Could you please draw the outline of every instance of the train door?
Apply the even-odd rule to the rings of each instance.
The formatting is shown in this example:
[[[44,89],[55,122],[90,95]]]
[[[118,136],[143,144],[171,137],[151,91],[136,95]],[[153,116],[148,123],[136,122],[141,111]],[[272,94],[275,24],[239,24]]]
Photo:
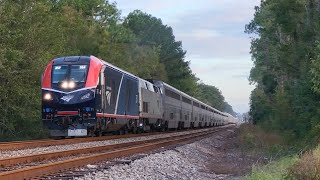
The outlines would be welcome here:
[[[110,114],[115,114],[116,107],[120,85],[121,81],[122,81],[123,75],[122,73],[107,66],[104,72],[105,80],[105,95],[104,108],[104,112]]]
[[[105,79],[104,72],[104,68],[103,66],[99,76],[99,81],[96,91],[96,105],[97,113],[103,113],[105,108],[104,106],[105,98]]]
[[[139,114],[139,105],[138,98],[139,100],[138,93],[138,80],[130,77],[126,75],[124,75],[121,85],[121,88],[118,101],[117,108],[117,114],[124,115],[138,116]]]

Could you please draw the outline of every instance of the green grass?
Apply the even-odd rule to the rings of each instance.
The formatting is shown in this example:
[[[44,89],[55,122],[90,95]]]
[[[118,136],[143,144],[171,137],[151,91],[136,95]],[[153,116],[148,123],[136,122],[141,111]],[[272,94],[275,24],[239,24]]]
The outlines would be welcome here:
[[[253,167],[252,173],[244,178],[247,180],[277,180],[284,179],[288,172],[288,168],[289,168],[295,163],[299,160],[297,156],[288,156],[279,159],[264,166],[260,167]]]

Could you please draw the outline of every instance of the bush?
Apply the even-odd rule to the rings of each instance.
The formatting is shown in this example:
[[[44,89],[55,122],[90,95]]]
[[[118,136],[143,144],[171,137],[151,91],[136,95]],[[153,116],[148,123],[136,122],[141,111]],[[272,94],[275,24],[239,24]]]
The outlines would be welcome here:
[[[286,178],[286,176],[289,170],[288,170],[298,159],[298,157],[296,156],[288,156],[278,159],[280,160],[274,161],[262,167],[253,167],[252,173],[249,175],[245,177],[245,179],[250,180],[273,180],[282,179]]]
[[[289,170],[287,177],[289,179],[303,180],[320,179],[320,146],[313,151],[310,151],[303,154],[300,160],[293,165]]]
[[[282,151],[284,147],[285,147],[284,142],[281,136],[275,133],[271,132],[267,132],[257,126],[249,124],[242,124],[238,130],[238,138],[239,148],[246,153],[250,152],[254,154],[258,154],[263,155],[261,154],[270,155],[276,155]]]

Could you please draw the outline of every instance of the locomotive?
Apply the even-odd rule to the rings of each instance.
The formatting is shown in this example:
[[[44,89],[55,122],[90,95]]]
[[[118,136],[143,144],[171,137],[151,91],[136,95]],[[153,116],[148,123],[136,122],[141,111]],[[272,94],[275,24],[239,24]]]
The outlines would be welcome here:
[[[169,129],[177,129],[216,126],[237,122],[235,118],[229,114],[221,112],[206,104],[194,98],[159,80],[146,80],[138,77],[117,67],[94,56],[70,56],[53,59],[47,66],[42,76],[42,121],[44,125],[50,132],[50,136],[55,137],[96,136],[100,136],[104,133],[109,132],[116,132],[122,134],[130,132],[137,133],[157,130],[162,131]]]

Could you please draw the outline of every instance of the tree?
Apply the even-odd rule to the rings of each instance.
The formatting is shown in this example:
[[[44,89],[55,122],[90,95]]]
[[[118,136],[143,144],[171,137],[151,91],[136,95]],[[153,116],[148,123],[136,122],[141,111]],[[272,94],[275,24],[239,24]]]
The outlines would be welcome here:
[[[278,131],[295,138],[307,138],[312,131],[312,127],[317,126],[320,122],[316,120],[320,117],[318,112],[319,106],[319,64],[318,60],[319,52],[317,45],[317,41],[319,38],[319,18],[314,0],[266,0],[261,2],[260,7],[256,7],[254,18],[246,27],[246,33],[255,34],[251,44],[251,52],[254,65],[250,74],[250,81],[256,84],[256,88],[251,95],[251,104],[250,115],[255,123],[267,129]]]
[[[136,35],[137,39],[137,43],[144,46],[148,46],[159,49],[160,63],[164,64],[165,69],[167,73],[168,80],[167,82],[177,88],[191,95],[195,94],[197,84],[196,86],[197,79],[191,70],[189,66],[189,62],[184,60],[186,52],[182,48],[182,44],[180,41],[176,41],[172,31],[172,28],[168,26],[163,24],[161,20],[148,14],[142,12],[137,10],[129,14],[125,19],[123,25],[130,30]]]

